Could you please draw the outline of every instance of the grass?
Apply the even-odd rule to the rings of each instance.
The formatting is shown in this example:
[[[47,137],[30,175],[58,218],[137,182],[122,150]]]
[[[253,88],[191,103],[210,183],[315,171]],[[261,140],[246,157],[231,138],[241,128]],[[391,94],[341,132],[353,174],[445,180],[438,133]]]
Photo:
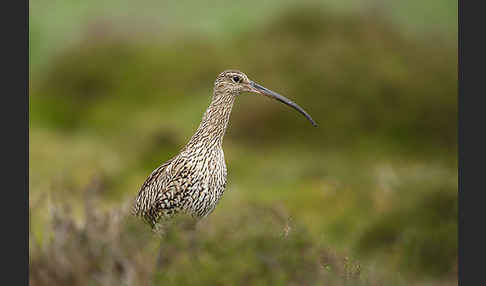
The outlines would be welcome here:
[[[99,194],[103,191],[101,181],[93,181],[87,188],[81,204],[85,210],[84,222],[80,223],[71,215],[69,204],[61,203],[52,208],[49,213],[49,221],[46,225],[53,238],[45,247],[37,246],[36,236],[31,233],[30,240],[33,245],[30,264],[31,285],[146,285],[150,283],[168,285],[205,284],[220,285],[269,285],[315,285],[324,283],[328,285],[381,285],[380,275],[369,269],[363,269],[359,263],[313,241],[306,228],[293,221],[282,208],[249,204],[244,211],[224,217],[218,216],[199,223],[196,230],[196,239],[191,231],[183,228],[183,219],[166,227],[165,232],[160,235],[152,234],[145,226],[126,215],[130,201],[102,212]],[[35,211],[37,206],[32,206],[31,210]]]

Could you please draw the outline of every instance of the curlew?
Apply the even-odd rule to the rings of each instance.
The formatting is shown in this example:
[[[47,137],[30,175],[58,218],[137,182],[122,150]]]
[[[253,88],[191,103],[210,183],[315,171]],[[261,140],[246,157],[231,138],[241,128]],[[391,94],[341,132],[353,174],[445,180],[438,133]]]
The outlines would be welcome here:
[[[295,109],[303,115],[315,126],[317,125],[308,113],[291,100],[252,81],[242,72],[235,70],[227,70],[218,75],[214,83],[214,88],[211,102],[204,115],[200,124],[195,133],[178,154],[167,161],[153,171],[143,184],[140,189],[133,208],[133,214],[140,217],[154,229],[161,218],[168,218],[181,213],[187,214],[197,219],[202,218],[210,214],[214,209],[224,192],[227,180],[227,172],[222,145],[223,139],[229,120],[234,101],[241,92],[248,92],[263,95],[277,100]]]

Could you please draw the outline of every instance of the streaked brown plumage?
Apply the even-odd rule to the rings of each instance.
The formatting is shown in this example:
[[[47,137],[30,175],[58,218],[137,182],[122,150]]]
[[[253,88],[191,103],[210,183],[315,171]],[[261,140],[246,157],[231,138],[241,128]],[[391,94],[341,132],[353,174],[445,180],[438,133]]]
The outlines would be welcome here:
[[[142,186],[137,196],[133,210],[134,214],[141,217],[153,228],[161,218],[169,217],[179,213],[185,213],[197,218],[205,217],[214,210],[217,203],[222,196],[226,185],[227,172],[222,145],[223,139],[235,98],[242,92],[253,92],[276,99],[294,108],[310,120],[313,125],[317,126],[310,116],[300,107],[288,99],[249,80],[245,74],[236,70],[227,70],[220,74],[216,79],[211,103],[207,109],[199,126],[194,135],[178,154],[153,171]]]

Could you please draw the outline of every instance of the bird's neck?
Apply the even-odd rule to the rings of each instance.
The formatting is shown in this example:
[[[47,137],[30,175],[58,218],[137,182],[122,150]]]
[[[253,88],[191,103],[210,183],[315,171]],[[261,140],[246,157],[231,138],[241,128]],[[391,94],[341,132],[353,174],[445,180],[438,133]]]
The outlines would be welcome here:
[[[211,102],[204,115],[198,128],[186,146],[186,148],[190,148],[203,147],[208,148],[217,147],[221,147],[222,143],[230,117],[235,97],[234,95],[215,91]]]

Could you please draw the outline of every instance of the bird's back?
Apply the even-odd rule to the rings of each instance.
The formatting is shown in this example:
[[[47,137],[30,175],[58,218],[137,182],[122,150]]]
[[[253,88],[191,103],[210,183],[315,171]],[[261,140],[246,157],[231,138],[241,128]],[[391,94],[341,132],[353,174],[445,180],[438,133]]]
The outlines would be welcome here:
[[[135,201],[133,208],[133,214],[141,217],[148,223],[153,227],[158,220],[160,216],[156,206],[157,199],[160,195],[161,191],[165,189],[170,179],[166,170],[173,160],[172,158],[154,170],[150,175],[145,181],[141,187]]]

